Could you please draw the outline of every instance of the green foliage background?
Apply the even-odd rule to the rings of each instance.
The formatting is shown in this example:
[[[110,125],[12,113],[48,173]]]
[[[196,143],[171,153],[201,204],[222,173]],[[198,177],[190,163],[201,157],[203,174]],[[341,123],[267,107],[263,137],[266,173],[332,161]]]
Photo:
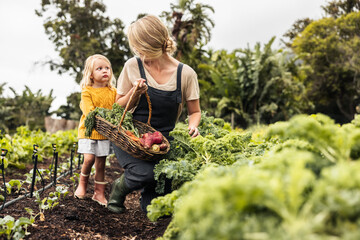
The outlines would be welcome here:
[[[257,124],[267,124],[289,119],[296,114],[305,113],[323,113],[332,117],[336,122],[346,123],[352,120],[356,112],[360,111],[359,100],[359,57],[357,53],[359,46],[359,1],[345,0],[332,0],[322,7],[324,11],[324,18],[316,20],[306,18],[297,20],[284,37],[288,38],[283,48],[273,49],[274,37],[262,46],[259,42],[252,48],[238,48],[231,51],[220,49],[208,49],[207,44],[211,39],[211,33],[215,23],[212,19],[212,14],[217,10],[208,4],[192,0],[181,0],[171,4],[168,10],[163,11],[160,17],[164,20],[177,43],[178,48],[175,57],[193,68],[197,72],[201,91],[201,108],[211,115],[222,118],[230,122],[232,127],[240,127],[244,128]],[[60,74],[67,72],[74,76],[76,82],[80,81],[85,59],[95,53],[102,53],[111,60],[116,78],[119,75],[126,60],[132,57],[124,30],[125,26],[119,18],[111,19],[106,15],[106,6],[102,1],[96,0],[69,1],[65,0],[42,0],[36,14],[43,19],[45,31],[59,55],[59,59],[46,62],[52,69]],[[55,113],[64,118],[77,120],[81,114],[79,107],[80,93],[73,93],[67,97],[67,104],[60,107]],[[26,120],[30,114],[24,113],[11,118],[6,114],[0,114],[5,123],[14,122],[14,126],[3,124],[3,131],[15,130],[18,125],[14,119],[22,123],[28,124],[31,128],[38,129],[38,125],[31,125],[32,120]],[[38,98],[42,114],[50,114],[46,108],[49,98]],[[2,113],[15,108],[16,103],[11,104],[9,98],[3,108]],[[185,111],[180,120],[187,118]],[[138,18],[145,14],[139,13]],[[25,95],[33,94],[28,91]],[[35,109],[31,104],[30,109]]]
[[[4,90],[5,92],[6,83],[2,83],[0,86],[0,132],[13,133],[16,129],[16,128],[23,125],[27,126],[31,129],[38,129],[45,130],[44,118],[50,114],[49,110],[54,99],[52,95],[52,90],[48,95],[44,95],[39,89],[37,92],[32,92],[28,86],[25,86],[25,90],[19,94],[14,88],[9,88],[11,91],[13,96],[3,96]]]

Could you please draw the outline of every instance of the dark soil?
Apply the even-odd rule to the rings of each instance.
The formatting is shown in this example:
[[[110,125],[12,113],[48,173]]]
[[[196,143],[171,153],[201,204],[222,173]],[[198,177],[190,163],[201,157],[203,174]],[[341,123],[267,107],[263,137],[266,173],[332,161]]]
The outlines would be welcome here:
[[[122,214],[116,214],[109,211],[106,208],[91,200],[93,190],[94,182],[93,175],[90,179],[86,198],[81,200],[76,199],[72,196],[75,189],[73,182],[69,175],[57,181],[57,185],[66,184],[69,188],[70,194],[61,200],[60,203],[51,210],[46,210],[44,213],[45,220],[41,221],[40,216],[37,216],[33,225],[27,228],[31,235],[26,236],[25,239],[116,239],[136,240],[143,239],[155,239],[162,236],[171,219],[169,218],[162,219],[156,222],[150,222],[145,213],[141,210],[139,202],[140,192],[134,192],[128,195],[125,202],[126,212]],[[31,208],[35,214],[39,213],[39,206],[35,201],[35,197],[31,198],[28,197],[18,201],[3,209],[0,213],[0,217],[4,217],[10,215],[16,219],[23,217],[31,217],[25,210],[25,208]],[[105,193],[108,199],[111,189],[111,183],[122,174],[123,170],[119,165],[115,157],[107,158],[111,165],[106,167],[106,176],[105,181],[109,182]],[[7,182],[11,179],[25,179],[24,173],[28,173],[33,166],[29,165],[25,170],[5,170]],[[51,187],[41,194],[41,198],[47,197],[50,192],[55,192],[55,187]],[[43,168],[47,168],[52,161],[48,159],[43,163],[39,163],[39,169]],[[16,193],[8,196],[6,202],[16,198],[20,195]],[[47,178],[45,181],[45,185],[49,184],[51,179]],[[41,185],[37,184],[37,189],[41,189]],[[73,171],[78,173],[81,171],[76,169]]]

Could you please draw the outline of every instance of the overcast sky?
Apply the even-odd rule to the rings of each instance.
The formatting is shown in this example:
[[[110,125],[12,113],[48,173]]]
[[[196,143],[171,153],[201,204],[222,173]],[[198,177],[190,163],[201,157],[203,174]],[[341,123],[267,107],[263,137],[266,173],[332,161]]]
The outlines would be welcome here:
[[[73,78],[68,75],[59,76],[56,72],[51,72],[48,66],[35,65],[35,62],[59,58],[53,46],[44,31],[43,25],[43,19],[35,15],[35,9],[39,9],[41,0],[0,0],[0,70],[1,74],[0,83],[7,82],[6,88],[10,86],[15,88],[19,94],[23,91],[25,85],[29,86],[32,91],[42,90],[42,93],[47,95],[53,89],[54,100],[51,110],[55,110],[61,105],[66,103],[66,96],[75,91],[80,91],[80,87],[75,82]],[[275,35],[277,39],[273,47],[280,47],[280,39],[297,19],[308,17],[314,19],[322,18],[323,12],[320,6],[325,5],[326,0],[202,0],[201,2],[214,7],[215,13],[210,15],[215,22],[215,26],[212,32],[212,39],[208,46],[216,50],[221,49],[232,50],[238,48],[253,47],[256,42],[263,44],[269,41]],[[108,9],[105,14],[113,18],[120,18],[127,26],[136,18],[139,13],[146,13],[158,15],[163,11],[170,11],[170,3],[176,3],[178,0],[103,0]],[[13,96],[11,92],[7,91],[6,96]]]

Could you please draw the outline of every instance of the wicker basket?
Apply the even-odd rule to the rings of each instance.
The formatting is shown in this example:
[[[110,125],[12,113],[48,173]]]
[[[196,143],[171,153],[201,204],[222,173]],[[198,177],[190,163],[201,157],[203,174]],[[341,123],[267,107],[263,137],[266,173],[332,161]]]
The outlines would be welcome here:
[[[143,160],[151,161],[155,161],[160,159],[169,151],[170,147],[168,140],[164,137],[162,142],[167,144],[167,149],[157,152],[153,151],[150,149],[146,149],[138,142],[133,140],[126,134],[124,129],[121,125],[124,119],[126,113],[128,109],[129,105],[138,86],[137,85],[126,106],[122,117],[120,121],[119,126],[114,125],[107,121],[103,118],[99,116],[95,116],[95,130],[101,134],[106,137],[113,143],[127,153],[136,158]],[[150,99],[146,91],[145,95],[149,106],[149,115],[147,123],[144,123],[133,119],[133,125],[139,130],[139,134],[143,134],[147,132],[155,132],[156,130],[150,126],[150,122],[152,110],[151,105]]]

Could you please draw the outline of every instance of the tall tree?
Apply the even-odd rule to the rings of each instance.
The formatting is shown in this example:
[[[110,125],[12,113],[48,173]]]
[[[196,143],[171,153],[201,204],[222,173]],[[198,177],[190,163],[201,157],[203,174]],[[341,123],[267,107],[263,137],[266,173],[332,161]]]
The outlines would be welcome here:
[[[289,30],[283,35],[287,40],[282,39],[282,41],[287,47],[291,47],[292,41],[296,38],[298,34],[302,32],[313,20],[309,18],[305,18],[303,19],[299,19],[295,21],[295,22]]]
[[[76,82],[80,83],[84,62],[88,56],[97,53],[102,54],[109,58],[112,64],[115,76],[119,75],[125,62],[129,57],[130,53],[125,33],[123,32],[124,26],[122,21],[117,18],[113,20],[105,16],[106,7],[101,1],[95,0],[41,0],[41,9],[36,10],[36,14],[40,17],[44,18],[44,25],[45,31],[49,38],[55,45],[55,49],[59,54],[61,60],[51,60],[47,62],[50,66],[51,70],[57,70],[59,74],[67,72],[75,77]]]
[[[340,16],[348,14],[352,12],[358,12],[360,9],[360,0],[329,0],[331,1],[327,1],[326,5],[322,6],[321,6],[324,11],[326,17],[338,18]],[[299,19],[295,21],[295,22],[289,30],[283,35],[287,40],[283,40],[286,46],[291,47],[291,45],[293,41],[297,36],[300,33],[313,21],[313,19],[307,18],[302,18],[304,19]]]
[[[316,104],[316,110],[332,117],[339,122],[347,122],[353,119],[356,107],[360,102],[360,79],[359,75],[360,67],[360,57],[358,53],[360,48],[360,12],[354,12],[340,17],[336,19],[332,18],[324,18],[313,22],[299,35],[295,39],[292,46],[295,52],[303,59],[304,63],[309,69],[305,83],[308,89],[308,95]]]
[[[358,12],[360,9],[360,1],[358,0],[334,0],[326,2],[328,3],[326,4],[328,5],[322,6],[322,8],[325,12],[327,16],[330,16],[334,18],[337,18],[350,13],[353,12]]]
[[[179,0],[178,4],[171,4],[171,11],[168,12],[164,11],[161,16],[165,18],[171,27],[172,34],[176,41],[178,48],[177,52],[175,54],[176,58],[186,62],[191,61],[191,56],[194,51],[194,47],[198,49],[209,42],[211,38],[211,31],[214,26],[214,22],[209,15],[209,12],[214,14],[214,9],[209,5],[199,3],[195,3],[194,0]]]

